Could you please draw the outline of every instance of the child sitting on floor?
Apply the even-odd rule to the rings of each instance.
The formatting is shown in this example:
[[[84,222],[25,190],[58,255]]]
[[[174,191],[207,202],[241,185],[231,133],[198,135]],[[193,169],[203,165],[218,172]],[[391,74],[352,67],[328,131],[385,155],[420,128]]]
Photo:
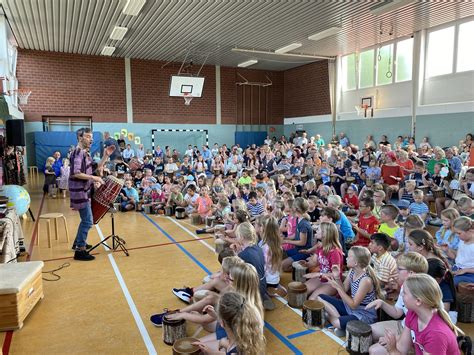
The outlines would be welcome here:
[[[333,266],[332,275],[328,274],[326,276],[330,285],[336,289],[340,299],[331,296],[321,295],[317,299],[323,303],[328,314],[329,322],[336,328],[335,334],[339,336],[345,335],[345,329],[348,322],[352,320],[359,320],[369,324],[373,323],[377,320],[377,315],[375,309],[366,309],[367,305],[378,297],[382,298],[379,282],[376,277],[374,271],[369,264],[371,255],[367,248],[358,246],[354,246],[349,250],[347,260],[347,265],[351,270],[343,283],[340,277],[341,269],[337,266]],[[346,294],[350,289],[351,295]]]

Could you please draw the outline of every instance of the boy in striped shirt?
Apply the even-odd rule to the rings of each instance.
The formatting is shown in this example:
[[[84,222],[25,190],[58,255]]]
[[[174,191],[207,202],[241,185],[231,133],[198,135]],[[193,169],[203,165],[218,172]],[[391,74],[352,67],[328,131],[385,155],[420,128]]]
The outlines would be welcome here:
[[[256,192],[255,191],[251,191],[248,196],[248,199],[247,208],[251,218],[254,218],[260,215],[264,212],[264,208],[262,204],[258,201],[258,197]]]
[[[387,250],[389,249],[391,242],[391,238],[387,234],[383,233],[373,233],[370,238],[370,243],[368,247],[372,254],[371,263],[374,269],[376,276],[380,283],[383,288],[387,285],[389,281],[397,280],[398,276],[398,273],[396,261]]]

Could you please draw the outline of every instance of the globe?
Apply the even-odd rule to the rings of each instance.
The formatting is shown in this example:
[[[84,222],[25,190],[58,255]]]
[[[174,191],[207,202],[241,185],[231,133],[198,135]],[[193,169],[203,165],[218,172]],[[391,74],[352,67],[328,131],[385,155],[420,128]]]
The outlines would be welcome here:
[[[27,213],[30,205],[31,199],[29,194],[27,190],[21,186],[15,185],[4,185],[0,190],[0,195],[6,196],[9,200],[6,207],[12,207],[16,209],[17,215],[21,216],[26,213]]]

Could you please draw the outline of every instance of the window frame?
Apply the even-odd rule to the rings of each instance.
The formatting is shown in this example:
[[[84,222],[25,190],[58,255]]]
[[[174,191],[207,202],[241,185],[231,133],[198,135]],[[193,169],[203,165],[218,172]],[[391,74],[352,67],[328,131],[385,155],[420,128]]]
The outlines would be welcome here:
[[[436,80],[436,78],[442,78],[448,76],[452,76],[465,73],[469,73],[474,71],[474,69],[458,72],[457,69],[457,61],[459,49],[458,47],[459,43],[459,30],[461,25],[468,22],[474,21],[474,17],[470,16],[459,20],[444,24],[431,28],[426,31],[426,41],[424,51],[425,55],[424,62],[424,74],[423,76],[424,80]],[[428,51],[430,39],[430,34],[436,31],[445,29],[450,27],[454,27],[453,59],[452,67],[452,71],[449,73],[428,77],[427,73]]]
[[[341,72],[343,67],[342,62],[342,58],[351,55],[355,54],[355,66],[356,86],[354,89],[344,90],[343,85],[341,87],[342,92],[348,92],[373,88],[388,87],[386,86],[392,85],[401,84],[409,82],[413,80],[413,76],[408,80],[398,82],[395,80],[397,71],[397,65],[396,58],[398,50],[398,42],[413,38],[413,34],[403,36],[368,47],[358,50],[355,52],[343,55],[340,56],[341,60],[341,66],[340,64]],[[378,49],[385,46],[389,45],[391,44],[394,46],[392,58],[392,64],[393,68],[392,75],[392,82],[389,84],[377,85],[377,59]],[[361,88],[360,85],[360,53],[368,51],[374,49],[374,63],[373,68],[374,78],[374,82],[372,86]],[[411,59],[412,61],[412,69],[413,67],[413,56],[414,52],[413,50]],[[412,45],[414,46],[415,42],[413,40]]]

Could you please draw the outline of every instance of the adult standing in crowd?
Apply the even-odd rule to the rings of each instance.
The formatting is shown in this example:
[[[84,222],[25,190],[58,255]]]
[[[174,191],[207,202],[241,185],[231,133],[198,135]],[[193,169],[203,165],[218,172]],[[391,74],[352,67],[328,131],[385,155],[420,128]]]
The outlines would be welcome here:
[[[53,164],[52,163],[52,168],[57,178],[61,176],[61,168],[63,164],[62,163],[61,154],[59,151],[55,151],[53,155],[53,156],[55,160]]]
[[[344,147],[350,146],[350,141],[344,132],[341,132],[339,135],[340,138],[339,143],[342,146],[340,147],[346,148]]]

